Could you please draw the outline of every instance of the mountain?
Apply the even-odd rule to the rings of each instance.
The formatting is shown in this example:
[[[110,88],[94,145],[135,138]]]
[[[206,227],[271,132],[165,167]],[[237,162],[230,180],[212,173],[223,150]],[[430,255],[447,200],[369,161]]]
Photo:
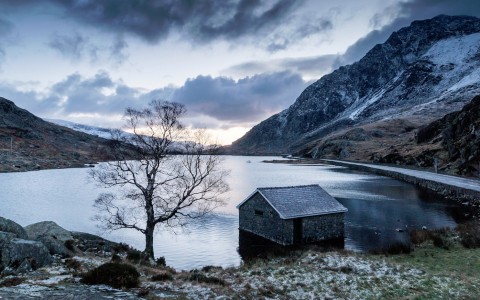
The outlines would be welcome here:
[[[10,100],[0,97],[0,172],[33,170],[51,168],[79,167],[92,162],[113,159],[109,153],[109,140],[77,131],[45,121],[25,110],[18,107]]]
[[[355,139],[364,139],[361,131],[377,132],[384,137],[380,145],[373,145],[369,157],[374,156],[377,146],[388,147],[405,139],[410,140],[414,130],[450,112],[461,109],[462,106],[480,92],[480,19],[466,16],[448,16],[442,15],[432,19],[413,22],[410,26],[393,33],[386,42],[375,46],[359,61],[351,65],[341,67],[307,87],[289,108],[271,117],[257,125],[241,138],[233,143],[230,149],[231,153],[254,154],[268,154],[297,153],[314,156],[322,154],[348,158],[350,153],[355,150]],[[335,134],[337,142],[329,149],[324,143]],[[338,144],[339,136],[343,136],[344,146]],[[397,134],[408,133],[399,140]],[[356,127],[357,132],[351,130]]]

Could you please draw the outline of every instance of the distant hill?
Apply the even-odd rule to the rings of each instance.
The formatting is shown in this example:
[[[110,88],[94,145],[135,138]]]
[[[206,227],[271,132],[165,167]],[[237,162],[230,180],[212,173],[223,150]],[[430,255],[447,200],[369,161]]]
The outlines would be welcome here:
[[[111,141],[100,137],[80,132],[48,122],[15,105],[12,101],[0,97],[0,172],[37,170],[35,169],[57,168],[78,167],[98,161],[105,161],[111,159],[108,146]]]
[[[346,159],[363,159],[380,160],[398,145],[415,144],[414,133],[417,129],[449,113],[460,109],[476,95],[480,94],[480,19],[466,16],[446,16],[442,15],[429,20],[415,21],[411,25],[393,33],[386,42],[375,46],[359,61],[351,65],[341,67],[307,87],[290,107],[255,126],[228,149],[235,154],[279,154],[290,153],[316,157],[334,157]]]

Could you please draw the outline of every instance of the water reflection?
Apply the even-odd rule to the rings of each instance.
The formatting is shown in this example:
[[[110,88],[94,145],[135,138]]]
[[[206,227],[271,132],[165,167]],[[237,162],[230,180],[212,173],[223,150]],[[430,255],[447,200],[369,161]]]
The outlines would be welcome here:
[[[276,256],[287,255],[291,250],[307,249],[313,246],[318,250],[322,250],[326,251],[336,249],[344,249],[344,245],[345,239],[343,238],[331,239],[331,240],[308,244],[300,245],[283,246],[281,245],[243,230],[239,230],[239,237],[237,250],[243,261],[248,261],[260,258],[266,258]]]

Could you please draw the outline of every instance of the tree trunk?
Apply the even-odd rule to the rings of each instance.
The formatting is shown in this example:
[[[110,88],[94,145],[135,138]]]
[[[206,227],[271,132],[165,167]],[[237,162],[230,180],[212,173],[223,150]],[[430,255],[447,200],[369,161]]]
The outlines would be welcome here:
[[[145,236],[146,240],[144,253],[147,258],[154,260],[153,238],[155,226],[156,225],[154,221],[155,216],[153,208],[152,200],[153,184],[149,177],[149,183],[147,187],[148,195],[145,196],[146,204],[145,206],[147,219],[145,232]]]
[[[146,241],[144,253],[147,258],[154,259],[153,239],[154,233],[154,225],[147,225],[147,227],[145,233],[145,237]]]

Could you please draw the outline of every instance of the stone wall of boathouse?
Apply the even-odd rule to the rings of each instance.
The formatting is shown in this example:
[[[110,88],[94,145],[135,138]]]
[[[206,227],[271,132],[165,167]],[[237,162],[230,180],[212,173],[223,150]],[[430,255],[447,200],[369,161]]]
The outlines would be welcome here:
[[[257,192],[247,201],[239,207],[239,229],[250,232],[267,239],[283,245],[289,245],[293,244],[293,220],[283,220],[268,202]]]
[[[239,208],[239,229],[246,231],[267,239],[283,245],[291,245],[295,242],[308,243],[344,237],[344,213],[337,213],[306,217],[301,218],[301,225],[302,231],[301,240],[295,237],[294,222],[300,222],[293,219],[282,220],[279,215],[267,201],[257,192],[247,201],[242,204]]]
[[[329,214],[316,216],[306,217],[302,218],[302,243],[308,243],[344,237],[344,213],[336,213],[334,214]]]

